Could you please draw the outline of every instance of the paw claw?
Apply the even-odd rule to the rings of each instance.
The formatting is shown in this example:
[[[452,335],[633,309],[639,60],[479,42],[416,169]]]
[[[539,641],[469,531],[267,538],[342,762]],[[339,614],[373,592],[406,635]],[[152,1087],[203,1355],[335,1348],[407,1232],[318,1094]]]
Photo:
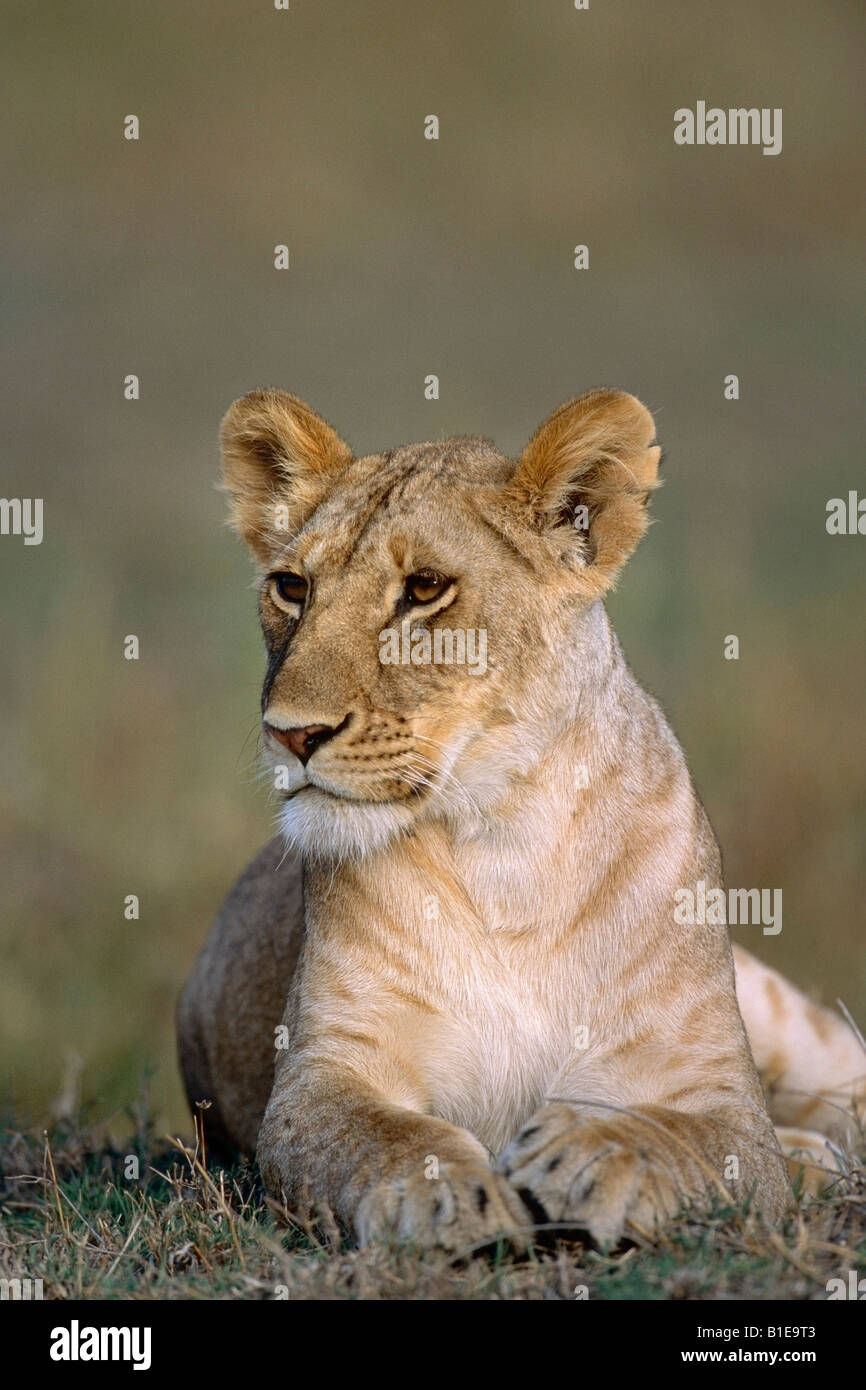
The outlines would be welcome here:
[[[396,1238],[409,1241],[426,1248],[440,1248],[454,1252],[503,1237],[515,1239],[513,1232],[529,1223],[528,1214],[517,1194],[501,1175],[479,1163],[453,1161],[441,1165],[438,1178],[431,1179],[422,1174],[376,1186],[364,1195],[355,1221],[360,1244]]]
[[[676,1187],[668,1173],[647,1154],[643,1145],[639,1149],[609,1121],[601,1125],[559,1103],[545,1107],[505,1150],[496,1168],[508,1175],[527,1208],[549,1222],[565,1222],[587,1233],[596,1244],[614,1247],[630,1230],[637,1234],[654,1231],[675,1211],[679,1203]]]

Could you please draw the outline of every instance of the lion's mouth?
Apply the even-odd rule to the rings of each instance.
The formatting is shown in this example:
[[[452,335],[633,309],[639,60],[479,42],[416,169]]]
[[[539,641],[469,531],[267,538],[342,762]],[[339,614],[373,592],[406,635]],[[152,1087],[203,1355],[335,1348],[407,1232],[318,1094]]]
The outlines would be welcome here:
[[[298,787],[282,791],[281,796],[284,803],[290,802],[306,792],[316,792],[334,802],[353,805],[380,806],[399,805],[422,800],[429,795],[434,789],[429,782],[417,782],[406,785],[399,795],[387,795],[373,796],[365,795],[348,788],[336,788],[308,780]]]

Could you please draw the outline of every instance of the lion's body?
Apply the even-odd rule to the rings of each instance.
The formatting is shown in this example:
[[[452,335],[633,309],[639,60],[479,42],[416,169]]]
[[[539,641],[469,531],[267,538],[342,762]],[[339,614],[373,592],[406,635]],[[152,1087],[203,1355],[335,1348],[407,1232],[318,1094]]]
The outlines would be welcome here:
[[[262,703],[273,761],[286,767],[283,837],[260,854],[225,905],[180,1005],[181,1056],[190,1100],[208,1099],[211,1142],[256,1153],[272,1193],[327,1202],[364,1239],[390,1228],[424,1242],[460,1245],[539,1216],[576,1223],[602,1241],[655,1228],[684,1201],[711,1192],[746,1196],[773,1220],[786,1204],[786,1175],[738,1007],[727,927],[677,924],[672,907],[679,889],[722,886],[719,851],[674,734],[624,662],[600,598],[640,536],[659,457],[648,412],[621,393],[597,393],[556,412],[515,466],[484,440],[458,439],[358,460],[308,408],[276,392],[239,401],[224,424],[226,474],[240,528],[272,577],[263,584],[262,619],[271,659]],[[791,1088],[790,1049],[773,1045],[786,1027],[823,1091],[842,1079],[835,1069],[862,1071],[853,1035],[744,953],[738,963],[740,1003],[766,1078]],[[412,634],[441,627],[485,633],[488,667],[381,662],[378,635],[411,613]],[[786,1101],[784,1123],[826,1128],[811,1102]],[[820,1037],[834,1076],[802,1044],[802,1025]],[[564,509],[585,506],[586,535],[565,529]],[[406,599],[408,575],[421,575],[422,602]],[[285,501],[290,535],[273,523]]]
[[[274,1080],[276,1029],[281,1022],[304,933],[301,860],[276,837],[253,859],[222,907],[182,999],[179,1013],[185,1086],[191,1100],[218,1097],[221,1108],[206,1111],[210,1151],[228,1160],[234,1153],[252,1156]],[[837,1106],[847,1107],[863,1075],[863,1051],[854,1035],[838,1016],[808,999],[787,980],[739,946],[733,946],[738,1004],[772,1117],[788,1147],[815,1146],[816,1136],[838,1133],[842,1119]],[[827,1152],[820,1160],[832,1162]]]

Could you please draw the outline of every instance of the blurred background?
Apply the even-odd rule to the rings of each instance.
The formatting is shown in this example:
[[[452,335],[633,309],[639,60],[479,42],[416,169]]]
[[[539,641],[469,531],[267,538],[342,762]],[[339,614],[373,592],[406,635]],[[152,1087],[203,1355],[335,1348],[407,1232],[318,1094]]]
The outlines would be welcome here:
[[[570,0],[334,0],[276,11],[270,1],[6,0],[2,21],[5,158],[3,244],[4,497],[44,497],[43,545],[0,536],[0,830],[0,1110],[30,1124],[82,1102],[118,1125],[146,1076],[162,1124],[190,1131],[174,1062],[173,1002],[223,894],[271,829],[272,812],[256,771],[257,704],[263,665],[248,559],[226,529],[216,489],[218,421],[232,399],[254,386],[277,385],[305,397],[361,452],[454,433],[487,433],[512,455],[557,403],[596,384],[627,387],[654,409],[667,459],[653,527],[609,605],[632,666],[669,712],[723,846],[729,885],[784,889],[784,929],[777,938],[746,926],[735,934],[830,1004],[839,996],[866,1021],[865,537],[826,534],[826,501],[865,486],[860,401],[863,335],[860,6],[840,0],[619,0],[576,11]],[[783,149],[675,146],[673,112],[697,103],[783,108]],[[291,270],[274,270],[274,246],[290,247]],[[424,376],[440,376],[440,400],[424,400]],[[140,400],[124,400],[123,378],[140,376]],[[125,635],[140,637],[140,660],[123,659]],[[573,269],[574,245],[589,246],[590,269]],[[740,400],[724,400],[724,377],[739,375]],[[140,117],[140,140],[122,138],[126,115]],[[140,896],[140,920],[124,919],[126,895]],[[439,142],[423,138],[428,114],[440,118]],[[728,634],[740,639],[739,661],[722,656]]]

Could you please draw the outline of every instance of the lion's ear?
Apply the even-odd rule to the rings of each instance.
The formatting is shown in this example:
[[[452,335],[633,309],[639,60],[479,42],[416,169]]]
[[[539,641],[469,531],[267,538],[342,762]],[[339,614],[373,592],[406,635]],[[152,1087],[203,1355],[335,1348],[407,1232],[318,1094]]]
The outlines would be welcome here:
[[[656,486],[661,450],[654,442],[656,430],[651,414],[636,398],[620,390],[594,390],[561,406],[538,429],[522,454],[509,487],[512,498],[529,511],[535,525],[549,533],[556,530],[573,544],[588,572],[592,572],[601,590],[608,586],[644,534],[648,523],[646,511],[649,495]]]
[[[301,400],[273,388],[250,392],[232,404],[221,425],[221,443],[224,486],[230,497],[233,523],[259,560],[266,564],[324,499],[338,474],[352,461],[352,451],[326,422]]]

